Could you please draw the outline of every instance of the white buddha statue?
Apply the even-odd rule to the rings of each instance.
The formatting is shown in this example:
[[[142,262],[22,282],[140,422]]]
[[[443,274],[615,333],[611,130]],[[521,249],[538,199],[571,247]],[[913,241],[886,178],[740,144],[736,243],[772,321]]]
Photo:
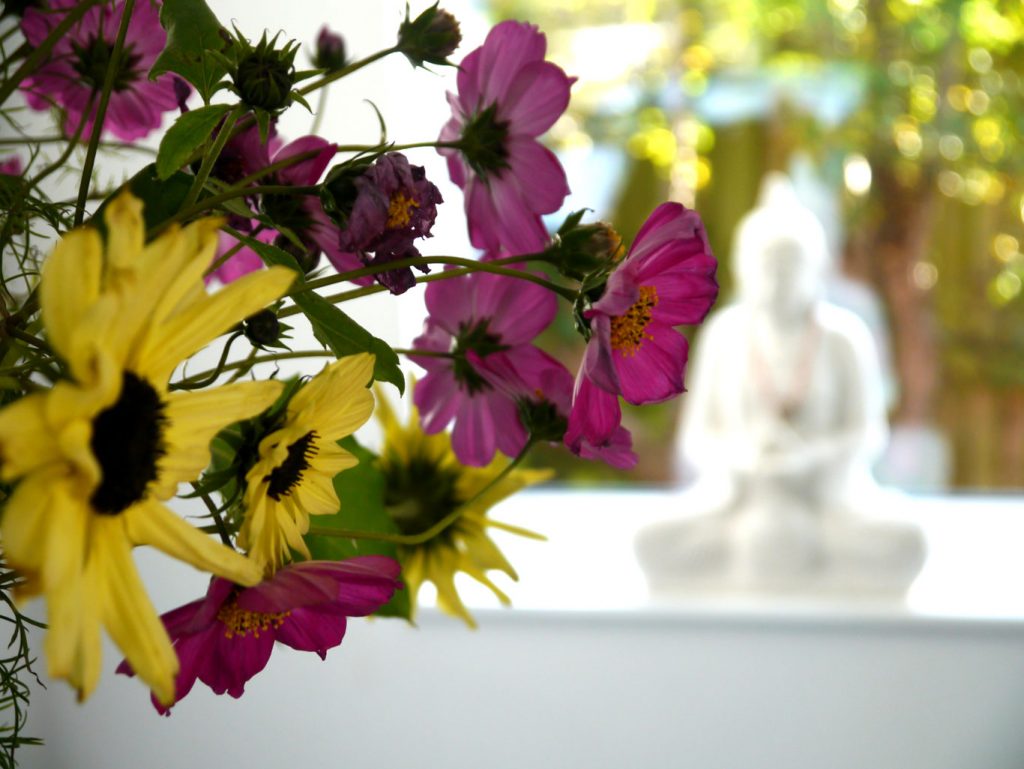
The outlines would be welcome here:
[[[869,469],[884,446],[887,429],[878,361],[868,329],[856,315],[823,300],[827,259],[825,234],[814,214],[799,204],[785,175],[773,174],[766,179],[760,204],[741,221],[736,234],[733,254],[738,290],[738,301],[714,314],[704,327],[688,378],[680,442],[681,456],[696,473],[696,482],[677,498],[681,515],[642,530],[636,540],[637,552],[653,594],[659,596],[705,589],[902,594],[919,570],[924,556],[923,540],[917,528],[886,516],[900,497],[876,486]]]

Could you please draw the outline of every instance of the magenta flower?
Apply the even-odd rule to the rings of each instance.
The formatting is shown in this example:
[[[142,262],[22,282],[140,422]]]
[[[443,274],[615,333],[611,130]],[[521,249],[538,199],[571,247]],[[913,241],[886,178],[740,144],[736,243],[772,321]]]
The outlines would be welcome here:
[[[65,111],[64,133],[73,136],[84,120],[82,138],[91,137],[99,93],[102,87],[124,8],[124,1],[99,3],[91,9],[55,45],[47,61],[20,85],[31,108],[42,111],[56,105]],[[164,112],[176,109],[179,103],[172,74],[163,74],[154,81],[149,81],[148,72],[165,46],[166,34],[158,20],[159,3],[138,2],[134,8],[103,126],[123,141],[135,141],[160,127]],[[48,9],[28,8],[22,20],[21,28],[30,46],[38,46],[77,3],[73,0],[50,0]]]
[[[564,443],[575,454],[585,459],[597,459],[619,469],[629,469],[637,463],[637,455],[633,452],[631,434],[621,424],[621,409],[618,396],[603,391],[594,385],[584,376],[579,376],[576,380]]]
[[[437,211],[435,207],[443,201],[437,187],[426,179],[423,167],[411,165],[401,153],[388,153],[378,158],[354,183],[356,196],[346,227],[341,230],[339,243],[344,252],[343,258],[331,257],[338,271],[348,270],[354,259],[367,264],[381,264],[421,255],[412,243],[418,238],[430,237]],[[416,283],[410,267],[379,273],[376,278],[394,294],[402,294]]]
[[[484,272],[475,272],[462,277],[431,283],[424,292],[428,313],[423,334],[413,341],[413,347],[426,352],[443,353],[444,357],[412,356],[412,360],[428,371],[415,387],[414,401],[421,414],[423,431],[436,434],[454,420],[452,447],[461,463],[479,467],[489,463],[497,450],[512,457],[520,452],[528,435],[518,416],[516,400],[494,386],[472,361],[490,361],[491,356],[500,356],[505,364],[529,377],[547,365],[547,356],[530,342],[551,323],[557,310],[555,296],[545,288],[526,281]]]
[[[267,665],[276,640],[299,651],[315,651],[323,660],[328,650],[339,645],[345,635],[348,616],[368,616],[384,605],[401,585],[397,578],[401,569],[395,560],[382,556],[360,556],[341,561],[307,561],[283,567],[270,578],[252,588],[241,588],[228,580],[213,578],[205,597],[161,615],[178,655],[180,667],[176,682],[176,703],[187,695],[198,678],[218,695],[226,693],[238,699],[244,692],[244,685]],[[126,661],[122,662],[116,672],[135,675]],[[162,715],[170,713],[154,697],[153,704]]]
[[[16,155],[13,155],[8,158],[0,162],[0,174],[11,176],[20,176],[23,171],[23,166],[20,157]]]
[[[230,251],[235,252],[215,270],[206,277],[208,283],[214,278],[224,284],[230,283],[251,272],[261,269],[263,265],[263,260],[252,248],[243,244],[239,246],[239,241],[223,231],[218,234],[218,245],[214,259],[214,263],[218,262]],[[272,243],[276,236],[276,232],[272,230],[262,230],[253,235],[256,240],[266,243]],[[230,222],[239,229],[251,230],[251,220],[245,220],[245,225],[235,221]]]
[[[540,215],[558,210],[569,191],[564,171],[553,153],[538,142],[537,137],[546,132],[567,107],[572,80],[555,64],[545,61],[546,38],[535,26],[509,20],[493,27],[482,46],[463,58],[457,78],[458,94],[447,94],[454,114],[440,134],[440,142],[458,144],[458,148],[442,147],[437,151],[446,156],[451,180],[463,189],[471,242],[477,247],[496,252],[502,247],[514,254],[539,252],[549,240]]]
[[[606,393],[621,394],[628,402],[638,405],[663,401],[683,392],[688,340],[672,327],[681,324],[696,324],[702,321],[717,296],[716,267],[699,214],[676,203],[664,203],[655,210],[642,227],[628,255],[610,275],[604,293],[585,314],[591,325],[592,336],[585,352],[582,374]]]

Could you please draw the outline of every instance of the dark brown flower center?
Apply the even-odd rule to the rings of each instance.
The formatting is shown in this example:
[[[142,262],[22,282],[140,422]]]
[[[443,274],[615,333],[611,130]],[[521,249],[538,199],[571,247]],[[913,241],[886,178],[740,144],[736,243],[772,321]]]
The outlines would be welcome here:
[[[102,89],[111,58],[112,44],[98,36],[91,38],[84,46],[72,41],[72,48],[76,56],[72,66],[81,76],[83,81],[94,90]],[[114,76],[113,91],[123,91],[140,79],[141,74],[136,68],[142,56],[135,53],[132,46],[126,44],[122,51],[117,71]]]
[[[141,377],[126,371],[123,375],[120,395],[115,403],[98,414],[92,422],[91,450],[101,468],[101,481],[90,500],[91,507],[100,514],[113,515],[120,513],[143,498],[147,487],[158,476],[157,463],[165,453],[164,432],[166,426],[165,405],[154,388]]]
[[[316,456],[318,450],[316,444],[317,432],[310,431],[289,446],[287,452],[287,458],[268,475],[263,479],[269,482],[268,495],[276,501],[280,501],[281,497],[290,494],[291,490],[301,481],[303,473],[311,466],[309,460]]]

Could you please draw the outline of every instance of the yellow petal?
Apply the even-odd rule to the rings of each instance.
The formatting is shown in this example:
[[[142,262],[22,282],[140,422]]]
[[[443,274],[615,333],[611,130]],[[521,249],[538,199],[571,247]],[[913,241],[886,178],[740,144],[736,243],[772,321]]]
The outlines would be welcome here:
[[[295,278],[295,273],[285,267],[272,267],[245,276],[200,302],[190,304],[185,311],[178,312],[152,328],[137,354],[132,368],[147,375],[154,381],[167,381],[175,367],[183,360],[229,329],[235,324],[258,311],[285,293]]]
[[[43,465],[60,460],[61,456],[57,442],[51,434],[45,416],[46,394],[30,394],[0,409],[0,477],[7,481],[17,478]]]
[[[317,442],[317,454],[310,462],[311,468],[332,478],[340,472],[358,465],[356,457],[333,442]]]
[[[246,586],[254,585],[261,580],[261,572],[253,562],[193,526],[156,500],[145,500],[122,513],[128,538],[133,544],[149,544],[172,557],[191,564],[197,568]]]
[[[153,309],[154,323],[160,323],[173,314],[184,304],[194,300],[197,290],[204,292],[203,275],[214,257],[218,240],[218,231],[224,220],[216,217],[196,221],[175,233],[176,246],[180,249],[174,260],[175,270],[163,283],[164,288]]]
[[[113,272],[137,268],[138,260],[143,248],[145,228],[142,201],[132,195],[126,190],[114,198],[106,208],[104,217],[107,227],[107,270]]]
[[[292,490],[292,495],[297,497],[301,508],[311,515],[324,515],[338,512],[340,504],[332,482],[332,478],[316,472],[307,472],[295,489]]]
[[[92,537],[93,550],[90,556],[90,569],[95,568],[95,585],[98,593],[104,597],[100,607],[103,624],[139,678],[147,684],[162,703],[169,704],[174,700],[178,659],[165,629],[147,595],[130,554],[130,547],[116,516],[107,520],[98,520]]]
[[[281,393],[283,385],[274,379],[230,384],[203,391],[170,393],[166,399],[167,430],[165,434],[166,454],[160,459],[158,478],[151,492],[160,499],[167,499],[175,495],[179,483],[195,480],[210,461],[210,442],[221,429],[237,421],[256,415],[272,404]]]
[[[40,300],[43,322],[52,346],[70,364],[81,351],[74,350],[72,334],[99,295],[102,264],[102,245],[99,234],[93,228],[78,228],[64,236],[44,263],[40,285]]]

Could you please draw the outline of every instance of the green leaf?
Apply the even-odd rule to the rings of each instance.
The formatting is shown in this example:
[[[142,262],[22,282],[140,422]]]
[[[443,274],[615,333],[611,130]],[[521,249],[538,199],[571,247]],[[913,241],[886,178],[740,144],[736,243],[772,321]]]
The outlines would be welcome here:
[[[182,114],[168,130],[161,141],[156,162],[156,171],[159,179],[164,180],[183,167],[190,156],[210,138],[221,118],[233,108],[229,105],[217,104],[196,109]]]
[[[313,291],[301,291],[292,297],[311,323],[315,337],[338,357],[364,352],[375,354],[374,380],[392,383],[400,392],[404,394],[405,379],[399,365],[398,356],[387,343],[371,334],[342,311]],[[266,263],[286,266],[294,270],[299,276],[293,286],[293,290],[300,289],[306,281],[294,258],[284,250],[248,237],[242,237],[243,241],[257,252]]]
[[[168,71],[179,74],[195,86],[206,104],[214,92],[218,83],[227,72],[227,67],[207,54],[208,50],[221,51],[230,45],[230,38],[204,0],[164,0],[160,12],[160,21],[167,33],[167,44],[149,72],[150,80]]]
[[[339,442],[340,446],[355,455],[360,460],[358,465],[340,473],[334,479],[334,486],[341,504],[339,512],[332,515],[316,516],[312,521],[315,526],[324,528],[349,529],[394,534],[399,532],[384,506],[385,478],[376,463],[376,456],[358,444],[354,438],[348,437]],[[397,547],[394,543],[363,539],[357,540],[321,535],[306,535],[305,540],[314,559],[339,560],[360,555],[383,555],[396,558]],[[411,615],[411,601],[407,590],[398,590],[389,603],[375,613],[380,616],[393,616],[409,619]]]
[[[192,185],[193,176],[177,171],[165,179],[158,178],[155,164],[149,164],[142,169],[125,184],[133,195],[143,202],[143,215],[146,229],[150,230],[177,214],[183,203]],[[105,209],[114,195],[112,195],[100,207],[90,221],[90,225],[97,227],[106,237],[106,226],[104,220]]]

